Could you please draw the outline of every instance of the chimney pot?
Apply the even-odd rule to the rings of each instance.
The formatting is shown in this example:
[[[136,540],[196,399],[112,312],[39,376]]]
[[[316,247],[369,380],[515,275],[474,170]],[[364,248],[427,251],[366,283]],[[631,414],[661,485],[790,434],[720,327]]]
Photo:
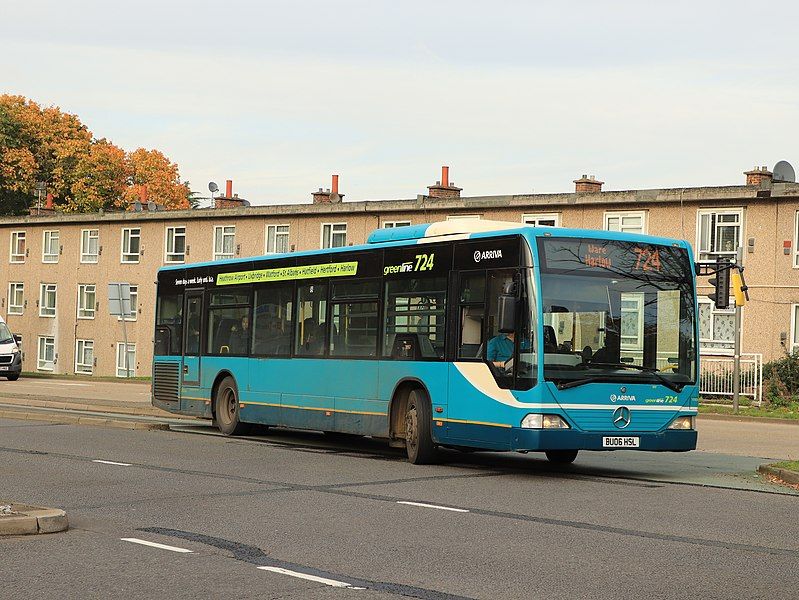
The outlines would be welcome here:
[[[233,181],[229,179],[227,180],[226,181],[226,190],[225,197],[229,198],[233,196]]]
[[[441,185],[444,187],[449,187],[449,167],[447,166],[442,166],[442,172]]]
[[[335,174],[333,175],[332,176],[332,193],[334,194],[338,194],[339,182],[339,175]]]

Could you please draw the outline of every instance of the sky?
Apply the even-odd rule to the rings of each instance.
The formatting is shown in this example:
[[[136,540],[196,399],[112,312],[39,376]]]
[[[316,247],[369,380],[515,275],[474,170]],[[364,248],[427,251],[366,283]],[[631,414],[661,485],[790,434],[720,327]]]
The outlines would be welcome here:
[[[799,165],[799,44],[794,27],[799,18],[799,2],[684,2],[460,0],[211,1],[143,0],[129,4],[95,0],[25,1],[0,0],[0,93],[19,94],[78,115],[97,137],[104,137],[126,149],[158,148],[177,163],[194,190],[207,195],[207,182],[233,179],[235,191],[255,204],[302,203],[337,172],[345,200],[414,198],[441,177],[441,165],[450,165],[450,178],[465,196],[573,192],[572,180],[589,173],[606,182],[603,190],[744,184],[743,171],[783,159]]]

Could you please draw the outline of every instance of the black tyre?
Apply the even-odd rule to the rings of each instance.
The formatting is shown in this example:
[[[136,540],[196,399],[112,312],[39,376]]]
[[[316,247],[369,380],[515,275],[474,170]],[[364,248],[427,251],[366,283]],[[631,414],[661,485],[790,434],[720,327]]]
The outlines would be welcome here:
[[[217,390],[214,402],[215,412],[215,418],[218,429],[225,435],[243,435],[249,432],[251,428],[248,424],[240,422],[239,417],[239,403],[238,392],[235,380],[231,377],[227,377],[222,380]]]
[[[18,374],[14,374],[12,375],[8,375],[7,378],[10,381],[15,381],[19,379],[20,375]]]
[[[409,461],[413,464],[427,464],[433,462],[436,456],[436,448],[431,435],[432,419],[430,404],[425,393],[420,390],[412,390],[409,394],[405,417],[405,433],[406,449]]]
[[[551,462],[558,464],[570,464],[574,462],[578,454],[578,450],[551,450],[546,452],[547,459]]]

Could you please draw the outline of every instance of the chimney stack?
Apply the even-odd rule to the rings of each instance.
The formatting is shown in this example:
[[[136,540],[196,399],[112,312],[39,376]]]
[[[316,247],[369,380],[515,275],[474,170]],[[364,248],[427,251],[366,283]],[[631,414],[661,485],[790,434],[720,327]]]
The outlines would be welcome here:
[[[773,173],[765,166],[759,167],[755,166],[752,171],[743,172],[746,176],[746,186],[770,187],[773,179]]]
[[[323,204],[338,203],[342,201],[344,194],[339,194],[339,175],[335,173],[332,177],[331,189],[324,190],[320,187],[318,191],[312,193],[313,204]]]
[[[455,187],[453,182],[449,181],[449,166],[442,166],[442,176],[440,181],[437,181],[435,185],[428,186],[428,196],[432,198],[459,198],[462,188]]]
[[[588,176],[584,173],[581,178],[574,180],[576,193],[594,193],[601,192],[601,188],[604,183],[603,181],[596,180],[594,175]]]
[[[249,203],[243,198],[239,198],[238,194],[233,194],[233,181],[229,179],[226,181],[225,192],[225,196],[219,196],[214,199],[214,207],[217,209],[237,208],[249,206]]]

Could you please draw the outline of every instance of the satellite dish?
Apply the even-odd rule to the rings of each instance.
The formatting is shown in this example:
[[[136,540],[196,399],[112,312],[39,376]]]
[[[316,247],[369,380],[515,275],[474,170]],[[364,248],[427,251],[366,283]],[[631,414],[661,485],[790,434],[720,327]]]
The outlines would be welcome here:
[[[781,159],[775,166],[773,170],[773,181],[780,182],[795,182],[796,178],[794,169],[791,164]]]
[[[219,191],[218,185],[214,182],[212,181],[208,183],[208,188],[211,193],[215,193],[215,192]]]
[[[148,211],[153,212],[157,210],[157,206],[155,202],[151,201],[148,201],[147,205],[148,209]]]
[[[141,212],[142,210],[142,204],[139,200],[135,201],[133,206],[134,212]]]
[[[329,201],[332,203],[337,203],[342,201],[341,195],[337,193],[331,193],[329,197]]]

